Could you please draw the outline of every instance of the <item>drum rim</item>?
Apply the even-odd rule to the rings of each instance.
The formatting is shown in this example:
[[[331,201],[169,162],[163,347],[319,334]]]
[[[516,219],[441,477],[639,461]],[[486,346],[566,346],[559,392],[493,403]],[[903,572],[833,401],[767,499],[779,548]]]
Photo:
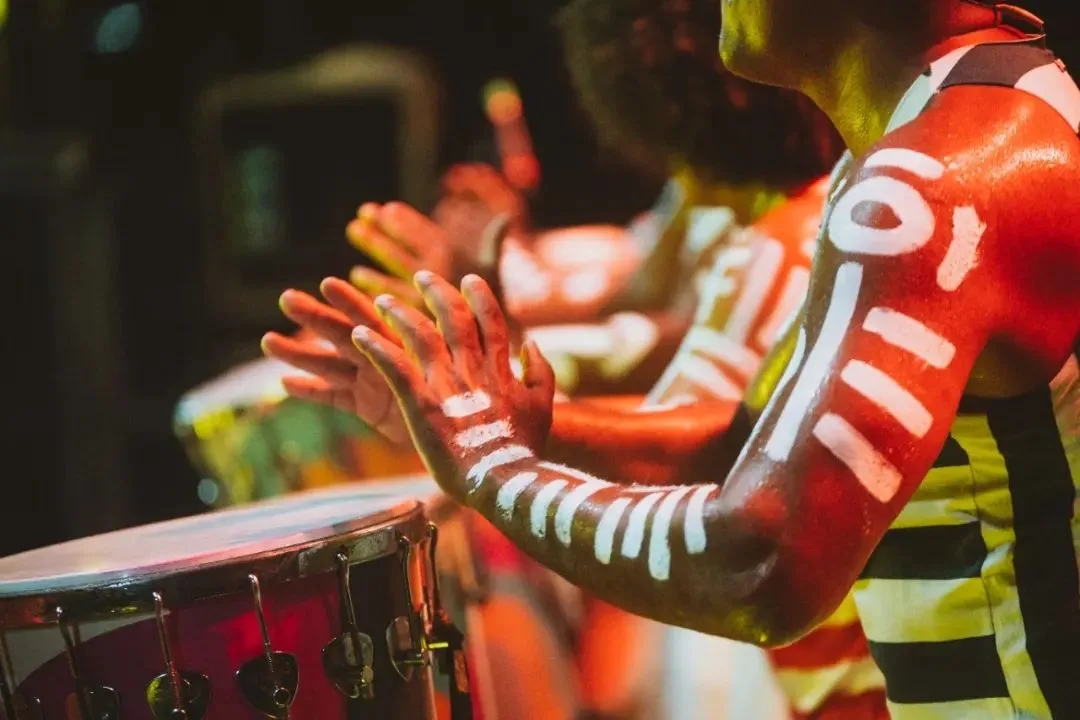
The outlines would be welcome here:
[[[57,591],[44,591],[0,598],[0,632],[58,623],[57,607],[62,607],[64,617],[71,622],[92,622],[153,614],[155,593],[160,593],[167,608],[180,608],[221,596],[250,592],[249,575],[255,574],[264,588],[338,571],[338,553],[346,551],[350,567],[398,554],[403,540],[414,545],[424,542],[429,534],[429,523],[423,503],[405,498],[401,503],[364,519],[368,524],[331,537],[312,539],[254,553],[215,560],[196,567],[165,567],[136,578],[124,577]]]

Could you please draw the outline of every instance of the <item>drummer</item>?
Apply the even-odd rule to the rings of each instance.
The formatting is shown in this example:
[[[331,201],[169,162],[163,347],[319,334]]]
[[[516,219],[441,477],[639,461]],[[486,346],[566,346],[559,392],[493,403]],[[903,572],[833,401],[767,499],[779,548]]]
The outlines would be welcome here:
[[[553,387],[550,369],[534,345],[525,344],[523,380],[506,371],[505,326],[491,291],[477,278],[466,279],[464,296],[430,273],[416,278],[442,330],[390,298],[379,298],[380,324],[355,329],[355,343],[392,385],[426,462],[448,493],[485,515],[522,548],[572,581],[630,610],[754,644],[782,645],[806,632],[834,610],[865,566],[857,602],[889,684],[890,711],[899,719],[952,714],[984,718],[1073,717],[1080,704],[1072,673],[1080,640],[1076,498],[1080,461],[1064,448],[1048,384],[1080,341],[1077,187],[1080,92],[1042,44],[1041,29],[1020,11],[961,0],[923,0],[886,19],[878,4],[814,5],[794,10],[726,2],[722,54],[730,67],[759,79],[805,89],[828,111],[854,153],[836,177],[807,305],[784,346],[792,358],[776,392],[726,479],[708,448],[684,486],[653,492],[611,484],[544,460]],[[671,457],[687,447],[686,423],[695,410],[653,417],[652,443]],[[970,575],[969,530],[979,542],[975,576]],[[931,554],[910,553],[932,537],[942,538]],[[985,108],[973,125],[970,108]],[[993,177],[994,195],[980,190]]]
[[[746,371],[744,362],[733,366],[702,345],[702,338],[717,337],[731,347],[747,346],[740,354],[751,358],[766,351],[800,300],[804,289],[817,217],[824,200],[824,181],[809,186],[801,199],[769,214],[755,234],[762,238],[738,245],[719,258],[718,270],[706,286],[715,290],[697,313],[701,329],[692,333],[676,361],[650,398],[655,404],[701,399],[737,398],[753,367]],[[783,680],[798,711],[810,716],[848,712],[850,717],[866,718],[884,712],[880,676],[870,659],[849,605],[822,634],[830,642],[812,641],[776,656]],[[604,80],[605,74],[617,75],[619,62],[644,74],[668,72],[663,67],[648,69],[636,63],[632,32],[618,33],[618,25],[606,25],[602,18],[611,17],[594,1],[571,4],[563,20],[580,85],[619,108],[622,101],[612,96],[613,83]],[[673,142],[687,142],[681,153],[668,148],[669,158],[690,157],[695,148],[714,148],[692,172],[684,170],[682,177],[704,177],[712,180],[729,172],[733,158],[723,156],[728,147],[694,135],[694,128],[715,127],[732,112],[727,98],[708,107],[718,120],[695,122],[690,111],[639,118],[627,112],[611,113],[604,117],[625,117],[628,129],[607,125],[608,132],[633,139],[638,154],[648,147],[671,148]],[[715,84],[717,94],[740,91],[744,84],[717,70],[708,32],[702,32],[687,64],[698,72],[698,80],[687,85]],[[647,652],[650,637],[628,619],[620,620],[623,636],[636,637],[637,653],[616,642],[619,652],[601,654],[605,670],[597,676],[618,676],[612,666],[626,669],[624,680],[635,677],[629,668],[642,666],[637,656],[659,656],[661,651]],[[740,263],[731,261],[734,256],[751,253],[754,245],[765,260],[778,263],[770,272],[772,287],[753,289],[767,301],[755,307],[744,330],[732,317],[748,313],[740,291],[760,283],[751,279],[769,264],[759,259],[744,273],[738,272]],[[659,26],[669,21],[664,12],[641,3],[643,16]],[[647,107],[669,101],[667,97],[650,96],[626,101],[627,107]],[[706,17],[716,9],[702,4],[691,9],[702,16],[688,28],[707,28]],[[690,124],[685,130],[667,127],[659,118],[680,116]],[[609,638],[613,619],[610,611],[598,608]],[[613,67],[588,62],[594,56],[612,59]],[[664,87],[644,80],[629,84],[636,88]],[[689,99],[675,92],[673,84],[670,101],[689,103]],[[419,246],[431,243],[430,236],[412,239]],[[587,647],[591,628],[586,623],[583,636]],[[757,394],[765,396],[769,388],[763,383]],[[292,310],[303,314],[303,299]],[[829,647],[825,655],[809,649]],[[732,291],[715,292],[725,285],[732,285]],[[713,378],[732,378],[717,385]],[[659,53],[660,57],[674,57],[677,53]],[[788,168],[777,168],[776,173],[793,172]],[[588,682],[591,668],[583,668]],[[719,186],[718,194],[731,191]],[[270,350],[281,346],[271,341]]]

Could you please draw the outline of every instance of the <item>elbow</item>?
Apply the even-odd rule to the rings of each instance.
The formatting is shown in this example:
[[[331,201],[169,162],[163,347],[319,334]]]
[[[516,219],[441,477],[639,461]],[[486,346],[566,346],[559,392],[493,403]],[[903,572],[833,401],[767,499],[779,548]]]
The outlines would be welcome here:
[[[727,563],[726,584],[730,592],[727,618],[719,634],[765,648],[771,648],[789,645],[808,633],[830,614],[835,606],[825,587],[798,582],[797,576],[805,577],[805,573],[794,573],[790,570],[806,560],[793,557],[794,553],[776,541],[759,537],[741,543],[742,569],[731,572],[735,567]]]
[[[757,632],[755,643],[764,648],[774,648],[789,645],[807,634],[831,614],[836,605],[829,596],[824,587],[818,585],[808,586],[795,580],[782,550],[778,550],[774,556],[775,560],[763,574],[750,600]]]

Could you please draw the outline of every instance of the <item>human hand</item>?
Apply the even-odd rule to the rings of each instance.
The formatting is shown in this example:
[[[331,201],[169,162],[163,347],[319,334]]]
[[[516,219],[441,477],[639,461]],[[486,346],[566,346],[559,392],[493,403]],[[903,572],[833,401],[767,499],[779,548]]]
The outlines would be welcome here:
[[[447,493],[464,503],[475,480],[468,470],[516,453],[537,453],[545,442],[551,424],[554,378],[550,367],[532,342],[523,345],[521,379],[515,376],[510,367],[508,328],[493,292],[481,278],[471,275],[463,279],[461,292],[431,272],[420,272],[415,283],[436,322],[391,296],[379,296],[374,307],[393,334],[363,324],[352,331],[355,344],[392,387],[416,447],[433,475]],[[513,441],[494,453],[485,447],[496,440]]]
[[[455,251],[444,229],[411,207],[401,203],[378,204],[368,203],[361,207],[357,218],[347,227],[347,235],[352,245],[380,263],[387,272],[359,266],[352,269],[349,280],[370,297],[386,294],[394,295],[406,304],[424,312],[426,308],[417,291],[409,282],[416,272],[426,270],[444,277],[457,278],[467,274],[478,274],[492,287],[498,299],[502,301],[499,265],[504,243],[509,233],[509,221],[506,215],[495,215],[471,237],[472,248],[467,259],[463,253]]]
[[[527,202],[518,189],[513,186],[504,174],[490,165],[476,163],[453,165],[442,178],[442,196],[432,214],[434,221],[446,230],[453,245],[466,249],[475,246],[477,234],[496,216],[505,214],[511,233],[518,235],[528,234],[529,223]]]
[[[291,376],[283,378],[283,384],[289,395],[333,406],[355,414],[370,427],[396,445],[408,442],[408,432],[392,393],[380,374],[353,344],[351,338],[352,329],[358,325],[371,327],[391,338],[395,337],[382,322],[368,298],[341,279],[330,278],[323,281],[320,288],[327,304],[303,292],[291,289],[282,294],[280,303],[283,314],[301,327],[301,332],[291,337],[272,332],[263,337],[262,346],[264,353],[314,376]],[[322,340],[328,341],[333,347],[329,349]]]

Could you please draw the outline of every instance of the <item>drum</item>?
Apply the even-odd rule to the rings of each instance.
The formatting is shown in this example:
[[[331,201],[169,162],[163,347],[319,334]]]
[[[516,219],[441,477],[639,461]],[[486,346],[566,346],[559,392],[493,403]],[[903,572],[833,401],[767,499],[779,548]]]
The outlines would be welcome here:
[[[467,678],[460,636],[442,611],[434,573],[435,531],[417,500],[402,499],[408,485],[379,484],[301,493],[287,498],[82,539],[0,559],[1,696],[7,718],[22,720],[162,720],[243,720],[267,717],[300,720],[435,720],[433,662],[452,679],[452,706],[459,717],[468,717]]]
[[[286,396],[281,381],[283,375],[302,373],[279,361],[263,359],[240,366],[184,395],[174,414],[174,429],[194,464],[204,476],[197,490],[202,501],[213,507],[224,507],[308,489],[318,488],[353,480],[421,471],[424,466],[414,451],[392,448],[351,413]]]

